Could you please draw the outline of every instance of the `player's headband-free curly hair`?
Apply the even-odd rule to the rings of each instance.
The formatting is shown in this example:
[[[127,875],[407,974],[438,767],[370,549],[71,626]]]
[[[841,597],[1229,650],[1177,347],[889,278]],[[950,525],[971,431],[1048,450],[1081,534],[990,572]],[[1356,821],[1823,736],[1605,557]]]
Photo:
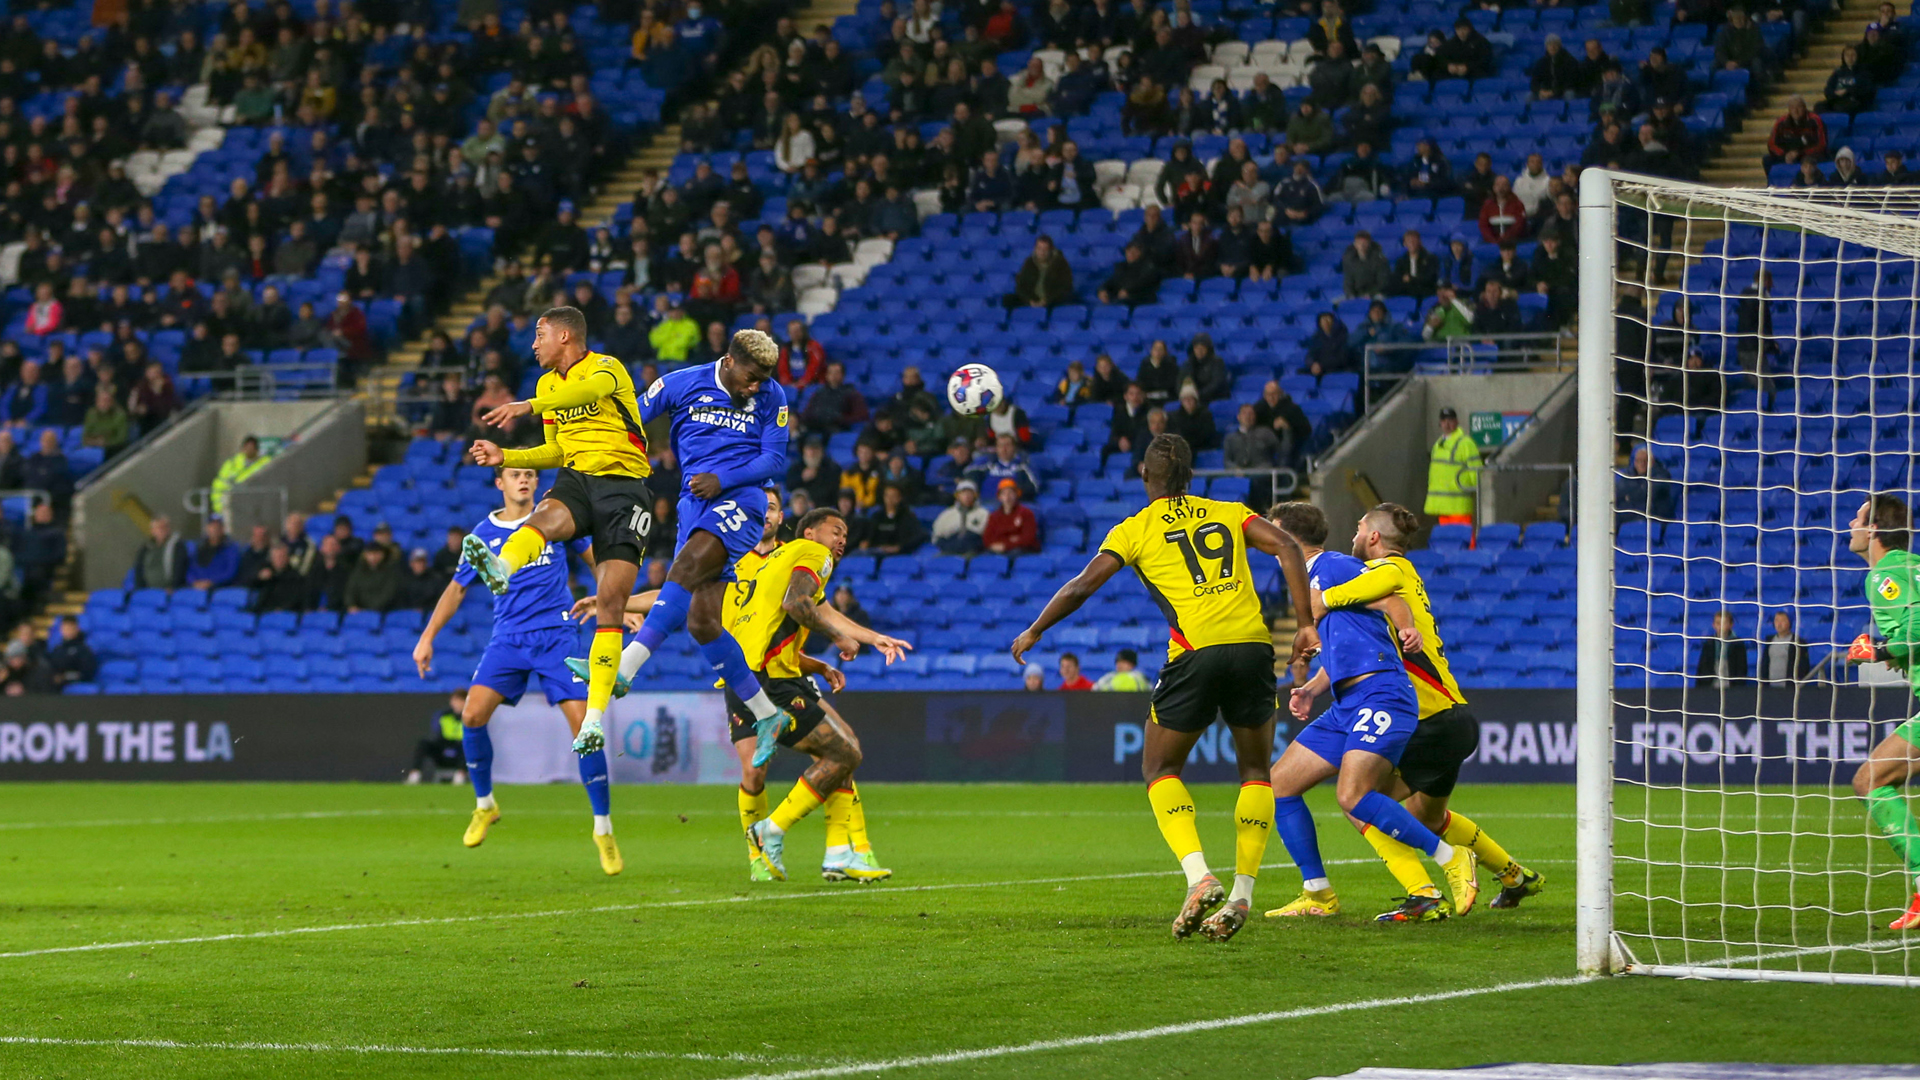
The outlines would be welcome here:
[[[846,520],[843,514],[835,507],[820,507],[809,511],[799,519],[795,526],[794,536],[804,536],[807,531],[818,526],[823,522],[830,519],[839,519],[844,524]]]
[[[1162,433],[1153,438],[1143,455],[1143,465],[1147,475],[1159,479],[1166,493],[1171,496],[1187,494],[1193,477],[1193,453],[1189,444],[1180,434]]]
[[[771,369],[778,362],[779,347],[767,333],[756,329],[744,329],[735,333],[730,343],[729,353],[735,361],[750,363],[760,368]]]
[[[550,328],[565,331],[571,341],[585,346],[588,332],[585,316],[580,309],[570,306],[558,306],[544,310],[538,320],[547,322]]]
[[[1268,511],[1267,518],[1278,525],[1303,545],[1323,548],[1328,534],[1328,525],[1324,512],[1317,506],[1307,501],[1294,501],[1277,504]]]
[[[1871,497],[1869,511],[1869,523],[1874,537],[1887,550],[1905,550],[1909,548],[1911,540],[1910,510],[1902,500],[1892,494],[1878,494]]]

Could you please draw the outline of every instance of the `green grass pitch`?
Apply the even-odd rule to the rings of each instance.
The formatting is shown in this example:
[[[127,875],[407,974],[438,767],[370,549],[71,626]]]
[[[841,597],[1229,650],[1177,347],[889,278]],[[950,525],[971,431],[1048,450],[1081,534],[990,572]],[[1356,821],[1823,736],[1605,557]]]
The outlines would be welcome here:
[[[582,793],[570,786],[501,789],[504,819],[481,849],[460,846],[470,801],[463,789],[397,786],[8,784],[0,799],[0,1077],[732,1077],[800,1074],[1001,1077],[1321,1076],[1368,1066],[1460,1066],[1514,1060],[1910,1062],[1913,1048],[1874,1019],[1911,1013],[1911,989],[1613,979],[1388,1005],[1380,1001],[1572,976],[1573,790],[1563,787],[1463,787],[1455,803],[1549,876],[1549,892],[1520,909],[1418,926],[1375,926],[1394,885],[1320,790],[1311,797],[1346,913],[1333,921],[1255,921],[1230,945],[1171,941],[1167,927],[1183,888],[1138,786],[872,786],[862,790],[874,841],[895,880],[870,887],[818,881],[819,815],[790,834],[791,882],[748,885],[732,792],[724,787],[617,787],[613,809],[628,870],[610,880],[596,866]],[[1231,863],[1230,788],[1197,786],[1203,837],[1215,866]],[[1256,909],[1290,900],[1299,877],[1284,865],[1264,872]],[[1275,1016],[1142,1036],[1142,1029],[1257,1016]],[[1077,1039],[1063,1048],[1016,1049],[1035,1042]]]

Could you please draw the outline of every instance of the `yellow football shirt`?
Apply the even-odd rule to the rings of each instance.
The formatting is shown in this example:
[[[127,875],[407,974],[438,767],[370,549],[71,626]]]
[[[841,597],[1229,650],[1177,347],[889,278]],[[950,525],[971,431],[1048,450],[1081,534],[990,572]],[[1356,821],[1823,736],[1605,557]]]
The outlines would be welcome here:
[[[813,598],[816,604],[825,603],[826,585],[834,567],[833,557],[824,545],[801,537],[785,544],[766,557],[747,581],[725,622],[728,630],[735,638],[753,669],[772,678],[795,678],[803,675],[798,662],[809,632],[786,613],[783,601],[794,573],[799,570],[812,577],[815,583]],[[729,600],[737,590],[729,589]]]
[[[1214,645],[1271,642],[1248,561],[1243,525],[1258,515],[1243,504],[1186,496],[1159,499],[1111,529],[1099,548],[1133,569],[1167,620],[1170,631],[1167,659]]]
[[[734,564],[735,580],[727,586],[724,594],[722,615],[723,625],[731,629],[743,610],[747,601],[755,592],[754,578],[758,571],[783,545],[778,545],[771,551],[763,553],[756,549],[750,550]]]
[[[625,365],[611,356],[590,352],[565,374],[549,370],[541,375],[532,403],[533,411],[542,415],[546,444],[559,447],[560,464],[586,474],[645,478],[650,472],[647,436],[640,421],[635,387]],[[555,405],[556,395],[565,400],[584,379],[609,389],[584,405]]]
[[[1329,608],[1368,604],[1396,593],[1409,605],[1414,623],[1423,638],[1423,652],[1403,655],[1405,668],[1415,688],[1419,704],[1419,719],[1467,702],[1451,672],[1433,613],[1431,601],[1417,570],[1404,555],[1396,555],[1368,562],[1367,569],[1347,582],[1323,591],[1323,600]]]

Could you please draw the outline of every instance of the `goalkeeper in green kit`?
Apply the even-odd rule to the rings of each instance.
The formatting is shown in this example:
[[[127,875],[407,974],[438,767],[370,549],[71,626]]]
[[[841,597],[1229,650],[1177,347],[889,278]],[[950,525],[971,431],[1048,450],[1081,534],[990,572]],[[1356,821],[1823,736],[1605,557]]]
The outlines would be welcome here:
[[[1864,633],[1853,642],[1846,659],[1851,663],[1879,661],[1906,672],[1916,694],[1920,692],[1920,558],[1908,550],[1911,532],[1908,507],[1890,495],[1875,495],[1862,505],[1851,523],[1850,550],[1864,557],[1870,566],[1865,587],[1881,642]],[[1905,913],[1889,925],[1892,930],[1920,929],[1920,828],[1912,815],[1902,788],[1920,768],[1920,715],[1903,722],[1875,748],[1853,778],[1854,792],[1865,802],[1871,819],[1904,861],[1917,893]]]

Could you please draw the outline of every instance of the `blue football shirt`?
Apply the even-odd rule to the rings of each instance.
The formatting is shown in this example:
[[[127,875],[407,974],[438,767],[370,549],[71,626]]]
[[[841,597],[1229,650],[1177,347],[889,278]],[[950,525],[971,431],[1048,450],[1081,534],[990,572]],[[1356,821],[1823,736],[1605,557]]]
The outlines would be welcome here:
[[[640,401],[641,423],[646,423],[664,414],[670,417],[672,442],[684,478],[709,472],[718,475],[723,491],[746,486],[759,486],[785,476],[789,436],[789,408],[784,388],[769,378],[754,397],[737,404],[719,382],[719,360],[711,364],[684,368],[664,375],[647,388]]]
[[[575,600],[568,583],[567,551],[583,552],[591,545],[591,538],[580,538],[566,543],[549,542],[540,554],[513,574],[506,592],[493,598],[494,637],[572,628],[568,615]],[[503,543],[528,519],[501,521],[497,511],[490,514],[471,530],[497,555]],[[453,579],[465,588],[473,588],[478,574],[463,561]]]
[[[1318,623],[1321,645],[1320,662],[1334,685],[1360,674],[1402,669],[1402,660],[1390,621],[1384,614],[1362,606],[1330,610]],[[1340,552],[1325,549],[1307,562],[1310,587],[1323,592],[1360,575],[1367,567],[1358,558]]]

